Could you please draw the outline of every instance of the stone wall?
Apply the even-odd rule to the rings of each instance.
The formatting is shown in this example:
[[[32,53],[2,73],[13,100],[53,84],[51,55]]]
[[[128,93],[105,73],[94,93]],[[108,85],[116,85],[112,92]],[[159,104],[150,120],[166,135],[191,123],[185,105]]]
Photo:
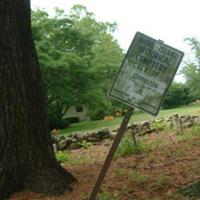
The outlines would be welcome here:
[[[82,132],[74,133],[66,135],[54,136],[52,134],[52,141],[54,146],[54,150],[56,151],[58,150],[75,149],[79,148],[84,147],[90,144],[94,144],[94,145],[99,143],[105,139],[112,139],[115,135],[117,133],[117,129],[112,131],[112,132],[108,129],[103,129],[96,132]],[[177,119],[180,120],[181,125],[183,129],[192,127],[194,125],[200,125],[200,116],[197,116],[183,115],[179,117],[177,114],[167,118],[163,118],[152,120],[145,121],[135,124],[129,124],[127,128],[127,130],[134,132],[136,136],[141,136],[152,133],[153,132],[158,132],[163,130],[166,128],[171,129],[175,129],[177,125]]]

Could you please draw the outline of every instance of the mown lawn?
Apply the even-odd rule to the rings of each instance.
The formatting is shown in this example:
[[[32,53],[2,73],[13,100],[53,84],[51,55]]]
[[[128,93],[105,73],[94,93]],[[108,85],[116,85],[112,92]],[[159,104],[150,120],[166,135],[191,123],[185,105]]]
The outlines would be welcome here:
[[[169,117],[175,114],[184,115],[200,115],[200,104],[196,105],[193,105],[187,106],[171,109],[161,110],[158,115],[157,117],[152,116],[149,114],[142,112],[135,112],[132,117],[130,121],[130,123],[132,123],[146,120],[164,117]],[[66,129],[60,130],[60,134],[65,134],[73,132],[86,131],[94,131],[99,129],[106,128],[114,129],[118,127],[122,120],[122,117],[118,117],[111,120],[106,120],[86,121],[75,124],[72,124],[71,126]]]

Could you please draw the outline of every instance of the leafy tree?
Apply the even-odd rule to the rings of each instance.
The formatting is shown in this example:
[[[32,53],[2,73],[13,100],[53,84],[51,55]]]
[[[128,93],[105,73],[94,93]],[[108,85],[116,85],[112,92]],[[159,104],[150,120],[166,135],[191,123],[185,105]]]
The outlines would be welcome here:
[[[112,113],[112,104],[111,100],[107,98],[108,87],[110,87],[112,81],[121,62],[123,55],[122,50],[119,46],[118,42],[113,38],[113,34],[117,27],[116,23],[111,23],[97,22],[93,13],[87,11],[86,7],[79,5],[75,5],[72,9],[70,17],[71,16],[76,25],[76,28],[80,31],[82,35],[86,35],[93,39],[93,42],[91,48],[91,66],[88,71],[91,75],[91,82],[89,90],[85,91],[83,99],[86,104],[87,102],[89,109],[89,115],[91,119],[101,119],[106,115]]]
[[[170,87],[166,95],[163,105],[164,108],[170,108],[177,107],[183,105],[185,105],[189,103],[193,100],[193,95],[192,97],[190,89],[186,84],[180,83],[178,83],[174,82]]]
[[[5,199],[14,192],[23,190],[27,190],[49,194],[59,194],[67,190],[71,190],[71,183],[75,181],[74,177],[59,165],[55,157],[48,128],[47,116],[45,106],[45,101],[40,72],[36,53],[31,31],[30,1],[26,0],[18,1],[14,0],[12,1],[2,0],[0,4],[0,56],[0,93],[0,113],[1,111],[0,120],[0,199]]]
[[[104,118],[104,117],[112,112],[112,105],[111,101],[109,101],[106,97],[105,99],[105,95],[102,89],[100,88],[94,91],[91,91],[90,95],[87,96],[90,97],[91,95],[91,101],[89,103],[90,107],[89,111],[88,115],[89,114],[91,120],[96,120]]]
[[[88,59],[83,56],[81,57],[76,51],[74,43],[79,39],[79,33],[74,30],[71,20],[64,16],[63,12],[59,10],[56,10],[56,16],[50,19],[48,15],[45,11],[40,11],[33,12],[33,20],[32,24],[38,52],[44,81],[47,94],[49,112],[54,114],[57,118],[61,119],[64,115],[69,107],[70,106],[75,104],[78,98],[77,94],[79,95],[77,90],[80,88],[82,89],[87,86],[86,82],[83,80],[87,78],[87,65]]]
[[[192,50],[194,54],[194,58],[192,63],[191,61],[187,63],[186,63],[185,67],[181,71],[184,76],[186,80],[186,83],[190,89],[192,94],[195,98],[199,98],[200,96],[200,60],[200,42],[195,38],[189,38],[185,40],[188,41],[190,46],[191,46]]]
[[[108,87],[122,59],[122,51],[117,42],[112,35],[116,28],[116,24],[106,23],[96,21],[93,13],[87,11],[86,7],[79,5],[75,5],[72,9],[69,15],[65,15],[64,11],[57,9],[54,17],[50,17],[45,11],[38,10],[33,12],[33,19],[32,26],[37,49],[39,54],[39,58],[47,95],[48,102],[49,113],[56,116],[57,118],[62,119],[69,107],[74,105],[87,104],[90,110],[94,111],[95,101],[100,106],[98,98],[107,104],[101,104],[103,109],[108,109],[110,101],[106,96]]]

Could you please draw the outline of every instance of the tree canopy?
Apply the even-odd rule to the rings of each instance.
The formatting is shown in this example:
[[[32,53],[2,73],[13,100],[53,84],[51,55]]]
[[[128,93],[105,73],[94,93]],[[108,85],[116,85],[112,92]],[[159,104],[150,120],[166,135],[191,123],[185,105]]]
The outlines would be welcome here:
[[[186,83],[190,89],[191,93],[193,94],[194,98],[200,98],[200,89],[199,91],[200,85],[200,41],[195,38],[187,38],[186,41],[189,42],[189,46],[190,45],[192,50],[194,54],[194,58],[192,61],[188,61],[182,70],[183,71],[181,71],[184,76],[186,80]]]
[[[164,108],[172,108],[180,106],[189,104],[193,99],[193,95],[191,93],[190,89],[186,84],[182,83],[173,82],[168,91],[165,98],[163,105]]]
[[[63,10],[55,9],[55,16],[50,16],[45,10],[40,10],[32,11],[32,26],[34,38],[37,49],[47,96],[47,104],[49,109],[49,113],[61,119],[65,114],[67,110],[70,106],[75,106],[83,104],[86,104],[92,112],[88,112],[95,116],[94,108],[98,108],[95,112],[99,113],[99,107],[103,110],[111,104],[110,101],[106,97],[107,90],[112,80],[114,75],[120,64],[123,56],[122,50],[119,46],[118,42],[114,39],[113,34],[117,27],[116,23],[98,22],[95,18],[94,14],[88,11],[87,8],[81,5],[74,5],[69,14],[66,14]]]

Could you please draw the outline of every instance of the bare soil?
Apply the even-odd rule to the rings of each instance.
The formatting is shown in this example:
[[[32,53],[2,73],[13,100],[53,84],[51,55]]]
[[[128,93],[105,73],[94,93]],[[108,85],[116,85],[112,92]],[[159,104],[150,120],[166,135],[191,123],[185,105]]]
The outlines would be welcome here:
[[[162,138],[165,142],[161,146],[150,151],[149,152],[136,155],[131,155],[114,159],[105,179],[101,189],[101,193],[106,193],[112,196],[106,200],[110,200],[156,200],[180,200],[185,198],[177,197],[176,199],[173,194],[178,190],[196,181],[200,180],[200,137],[194,137],[188,140],[183,140],[179,142],[175,141],[174,134],[167,134]],[[78,183],[74,185],[74,191],[65,193],[64,195],[57,197],[48,197],[42,194],[36,194],[28,192],[23,192],[15,194],[9,200],[39,200],[37,199],[46,200],[87,200],[95,182],[111,144],[111,140],[98,145],[89,147],[88,149],[82,149],[70,151],[71,155],[73,156],[79,155],[80,157],[87,158],[88,162],[77,164],[67,164],[65,167],[78,179]],[[149,135],[149,139],[152,140],[156,139],[157,135],[156,133]],[[140,177],[133,177],[132,174],[140,174]]]

